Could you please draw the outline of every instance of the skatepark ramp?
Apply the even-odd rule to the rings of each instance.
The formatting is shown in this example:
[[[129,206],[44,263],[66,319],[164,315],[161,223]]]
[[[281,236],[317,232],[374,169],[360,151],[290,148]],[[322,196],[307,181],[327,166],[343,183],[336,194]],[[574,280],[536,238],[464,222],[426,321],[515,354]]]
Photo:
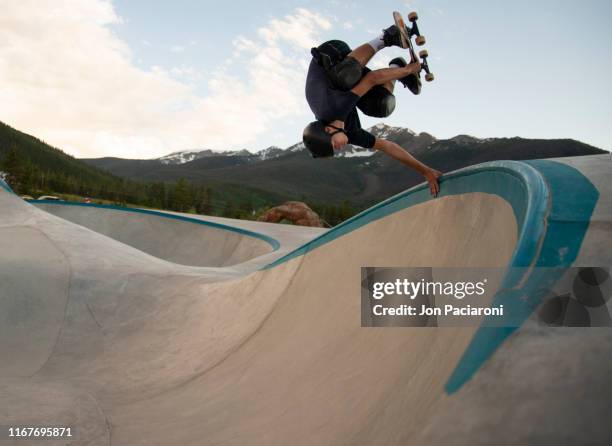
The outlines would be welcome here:
[[[244,229],[199,219],[188,216],[143,209],[138,209],[114,206],[47,200],[32,201],[32,203],[43,210],[107,236],[159,258],[184,265],[201,266],[228,266],[238,264],[278,249],[279,245],[276,240],[266,235]]]
[[[277,240],[278,248],[231,266],[182,264],[163,254],[153,255],[129,240],[129,233],[105,234],[100,222],[88,229],[81,214],[59,219],[61,204],[44,206],[55,216],[17,198],[5,184],[0,195],[0,425],[61,425],[74,427],[73,445],[247,445],[560,444],[606,444],[612,434],[607,415],[612,407],[612,337],[609,327],[551,329],[532,322],[539,303],[533,290],[540,266],[547,267],[545,281],[555,283],[569,266],[612,266],[612,163],[607,155],[566,159],[486,163],[444,175],[440,197],[432,200],[424,184],[400,193],[328,231],[308,232],[308,228],[290,228],[271,224],[249,227],[249,238]],[[528,300],[499,296],[518,325],[495,327],[361,328],[361,266],[522,267],[522,275],[507,274],[503,286],[523,291]],[[61,212],[78,214],[98,210],[76,206]],[[121,217],[145,224],[135,212],[124,212]],[[189,222],[176,233],[198,226]],[[115,218],[98,212],[96,219]]]

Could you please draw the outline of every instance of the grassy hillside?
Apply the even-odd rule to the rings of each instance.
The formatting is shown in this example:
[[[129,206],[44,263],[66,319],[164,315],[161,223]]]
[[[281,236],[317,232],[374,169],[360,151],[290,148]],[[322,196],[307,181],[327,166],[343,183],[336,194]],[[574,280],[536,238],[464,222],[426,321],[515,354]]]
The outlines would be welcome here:
[[[16,193],[31,195],[35,197],[42,195],[59,195],[63,197],[79,199],[90,197],[98,201],[182,211],[203,212],[214,215],[249,218],[253,216],[253,212],[273,205],[288,198],[274,191],[262,191],[251,186],[238,184],[232,182],[211,180],[194,185],[182,180],[180,176],[150,176],[152,181],[124,178],[77,159],[35,137],[19,131],[0,122],[0,171],[7,173],[7,180]],[[127,160],[135,163],[146,172],[147,161]]]
[[[61,173],[67,176],[85,181],[108,183],[116,183],[120,182],[120,178],[110,174],[106,171],[102,170],[78,160],[73,157],[35,137],[19,131],[1,122],[0,123],[0,159],[5,157],[10,148],[14,147],[18,149],[23,159],[28,161],[33,165],[47,171]]]

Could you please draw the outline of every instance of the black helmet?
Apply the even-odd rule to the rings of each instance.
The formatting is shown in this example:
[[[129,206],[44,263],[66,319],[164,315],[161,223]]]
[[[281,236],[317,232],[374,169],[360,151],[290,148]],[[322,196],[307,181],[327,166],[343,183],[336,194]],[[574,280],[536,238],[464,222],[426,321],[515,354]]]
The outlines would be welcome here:
[[[310,152],[314,158],[325,157],[332,157],[334,153],[333,147],[331,141],[331,135],[325,131],[325,124],[320,121],[314,121],[307,125],[303,132],[303,142],[305,146]]]

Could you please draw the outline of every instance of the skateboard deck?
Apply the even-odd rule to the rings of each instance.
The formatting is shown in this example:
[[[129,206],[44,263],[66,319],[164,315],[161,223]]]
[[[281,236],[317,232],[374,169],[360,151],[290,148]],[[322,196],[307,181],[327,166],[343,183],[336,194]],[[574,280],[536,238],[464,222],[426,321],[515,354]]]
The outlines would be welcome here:
[[[415,43],[420,46],[426,43],[425,37],[421,35],[417,24],[418,16],[416,12],[411,12],[408,16],[409,21],[412,22],[412,26],[406,26],[403,16],[398,12],[394,10],[393,15],[395,24],[399,30],[402,47],[409,50],[410,58],[411,63],[418,61],[412,41],[412,37],[416,35]],[[428,54],[427,50],[421,50],[419,54],[421,65],[421,70],[426,72],[425,80],[429,82],[434,79],[433,73],[430,72],[429,66],[427,60]],[[416,95],[420,94],[422,85],[420,72],[411,76],[412,81],[409,81],[407,86],[412,93]]]

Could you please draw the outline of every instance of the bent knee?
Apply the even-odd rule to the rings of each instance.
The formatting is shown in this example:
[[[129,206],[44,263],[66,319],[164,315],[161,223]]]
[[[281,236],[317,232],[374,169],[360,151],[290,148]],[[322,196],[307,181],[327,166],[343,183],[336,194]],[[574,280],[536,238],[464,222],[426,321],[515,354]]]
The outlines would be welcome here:
[[[376,85],[360,98],[356,106],[365,114],[373,117],[384,118],[389,116],[394,111],[396,104],[395,96],[387,89],[384,86]]]

